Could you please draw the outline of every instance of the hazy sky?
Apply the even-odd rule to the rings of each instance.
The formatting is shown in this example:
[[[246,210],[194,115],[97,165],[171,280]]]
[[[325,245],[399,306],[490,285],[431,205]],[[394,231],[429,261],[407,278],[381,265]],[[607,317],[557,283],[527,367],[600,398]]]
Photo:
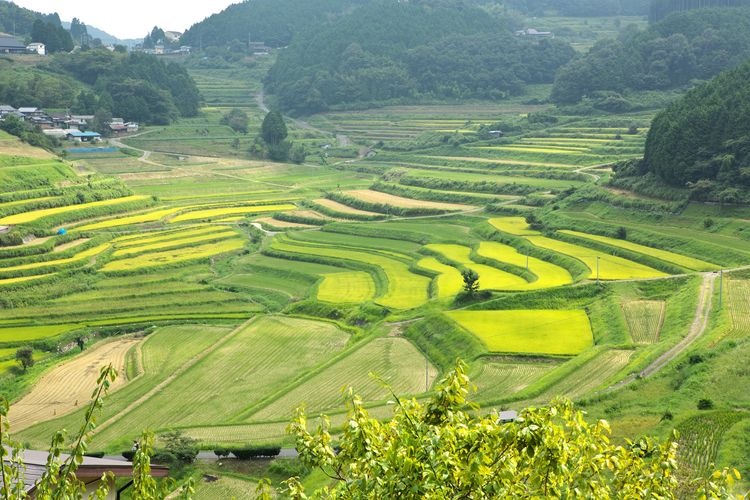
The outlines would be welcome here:
[[[103,30],[108,33],[121,39],[132,38],[142,38],[156,25],[167,31],[184,31],[192,25],[240,0],[96,0],[13,0],[16,4],[29,9],[45,13],[58,12],[62,21],[71,21],[74,16],[83,22]]]

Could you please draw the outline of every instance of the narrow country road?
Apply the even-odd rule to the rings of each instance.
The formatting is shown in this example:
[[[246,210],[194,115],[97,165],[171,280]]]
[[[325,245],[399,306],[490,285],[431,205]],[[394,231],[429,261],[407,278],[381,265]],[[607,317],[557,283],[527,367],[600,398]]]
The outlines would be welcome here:
[[[683,352],[699,337],[706,331],[712,304],[712,299],[715,281],[718,275],[713,272],[708,273],[703,273],[703,280],[700,287],[698,301],[696,308],[695,314],[687,335],[679,342],[648,365],[637,374],[633,374],[601,392],[608,392],[623,387],[638,378],[647,378],[659,371]]]
[[[677,344],[656,359],[639,373],[643,379],[654,374],[684,351],[688,347],[700,336],[705,332],[708,323],[712,302],[712,298],[715,281],[717,277],[717,273],[705,273],[703,279],[699,293],[699,298],[694,318],[687,335]]]

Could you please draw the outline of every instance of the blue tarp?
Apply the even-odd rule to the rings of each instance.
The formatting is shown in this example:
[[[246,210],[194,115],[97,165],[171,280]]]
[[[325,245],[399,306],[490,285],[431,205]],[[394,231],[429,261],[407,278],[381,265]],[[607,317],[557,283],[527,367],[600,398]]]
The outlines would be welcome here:
[[[60,228],[57,232],[58,235],[63,235],[67,234],[67,230],[64,228]]]

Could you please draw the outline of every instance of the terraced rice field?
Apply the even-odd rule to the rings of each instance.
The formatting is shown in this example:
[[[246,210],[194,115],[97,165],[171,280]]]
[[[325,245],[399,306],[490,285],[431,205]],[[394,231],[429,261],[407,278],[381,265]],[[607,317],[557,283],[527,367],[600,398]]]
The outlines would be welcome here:
[[[313,257],[322,257],[333,263],[343,260],[367,266],[374,266],[383,272],[387,280],[386,291],[378,295],[374,301],[384,306],[399,309],[408,309],[420,306],[428,300],[428,278],[411,273],[408,264],[399,260],[375,253],[364,251],[339,249],[335,247],[319,246],[307,246],[278,235],[271,244],[272,249],[292,254],[305,255]]]
[[[426,365],[424,356],[408,341],[402,338],[388,337],[373,340],[353,352],[289,391],[252,415],[249,420],[254,421],[281,420],[289,418],[292,414],[293,409],[304,403],[310,414],[341,407],[345,388],[352,387],[364,402],[387,400],[391,398],[393,393],[401,395],[417,394],[426,390],[425,383],[431,385],[437,375],[437,370],[430,364]],[[374,374],[390,386],[386,388],[381,382],[372,378],[369,374]]]
[[[519,276],[484,264],[479,264],[470,259],[471,248],[460,245],[446,244],[429,244],[424,247],[431,251],[442,255],[451,261],[459,265],[475,271],[479,276],[480,289],[485,290],[517,290],[527,288],[529,284],[526,280]]]
[[[111,199],[100,201],[76,205],[72,205],[31,211],[0,218],[0,225],[17,225],[36,221],[45,217],[89,209],[123,204],[140,201],[144,201],[148,199],[146,196],[136,195],[126,197]]]
[[[15,431],[24,429],[38,422],[49,420],[75,410],[87,404],[102,367],[111,364],[120,374],[111,386],[110,393],[127,383],[125,375],[126,353],[142,340],[130,337],[118,339],[98,345],[48,372],[34,385],[31,391],[11,406],[9,416]]]
[[[564,242],[543,236],[526,236],[527,240],[537,246],[575,258],[583,262],[591,271],[589,279],[612,280],[641,279],[664,277],[668,274],[644,265],[620,257],[614,256],[598,251]]]
[[[205,351],[196,362],[185,361],[168,383],[128,410],[120,413],[116,421],[102,423],[97,437],[106,441],[135,433],[142,427],[157,428],[226,422],[241,415],[269,395],[284,388],[291,381],[324,362],[342,349],[348,340],[348,335],[329,323],[275,316],[266,316],[246,324]]]
[[[169,216],[178,213],[185,208],[169,208],[157,210],[135,215],[118,217],[75,227],[76,231],[90,231],[137,224],[159,221]]]
[[[557,396],[564,396],[574,400],[589,394],[595,390],[601,388],[619,372],[628,365],[634,351],[619,349],[609,349],[601,352],[558,382],[551,385],[538,397],[533,400],[540,403],[547,402]]]
[[[161,327],[147,337],[140,347],[142,374],[135,378],[108,397],[99,421],[102,424],[113,417],[117,418],[122,411],[178,371],[182,366],[219,342],[230,332],[230,328],[204,324],[196,325],[185,324]],[[49,445],[49,441],[54,432],[62,428],[77,429],[82,421],[84,409],[81,408],[66,416],[58,416],[51,420],[30,427],[18,433],[19,438],[32,443],[32,446],[39,448]],[[137,434],[143,427],[139,425],[125,431]],[[89,392],[94,389],[91,385]]]
[[[632,341],[639,344],[650,344],[658,342],[660,332],[664,318],[665,310],[666,305],[664,301],[631,301],[623,304],[623,310]]]
[[[53,325],[14,326],[4,326],[0,327],[0,343],[16,342],[20,342],[36,340],[54,337],[71,331],[81,327],[77,324],[57,324]]]
[[[476,370],[471,374],[471,379],[477,388],[477,400],[482,400],[507,397],[522,390],[558,366],[556,362],[527,360],[519,358],[500,358],[484,357],[478,362]]]
[[[596,235],[589,234],[576,231],[562,230],[561,233],[568,234],[587,239],[650,256],[682,267],[690,270],[699,271],[713,271],[719,268],[717,265],[701,260],[668,251],[642,245],[625,240]]]
[[[489,221],[492,226],[501,231],[518,236],[522,236],[531,243],[539,247],[573,257],[584,263],[591,270],[588,278],[606,280],[641,279],[663,277],[667,274],[639,263],[592,249],[542,236],[540,232],[530,229],[524,219],[520,217],[509,217],[507,218],[496,218]]]
[[[209,257],[242,249],[245,245],[245,240],[237,238],[233,238],[214,243],[194,246],[165,251],[149,253],[133,257],[110,261],[100,269],[104,272],[129,271],[175,264],[189,261],[205,259]]]
[[[448,317],[479,338],[490,352],[549,354],[556,355],[576,355],[593,345],[593,337],[590,324],[585,311],[579,310],[510,310],[506,311],[451,311],[445,313]]]
[[[419,267],[439,274],[435,279],[435,285],[437,289],[437,298],[444,299],[453,297],[463,289],[463,279],[461,274],[457,268],[448,265],[441,262],[434,257],[426,257],[417,261],[417,266]]]
[[[368,203],[388,205],[399,208],[421,208],[452,211],[465,211],[474,208],[468,205],[427,201],[401,197],[377,191],[367,190],[353,190],[351,191],[346,191],[345,194]]]
[[[58,268],[90,259],[108,250],[111,246],[108,242],[103,244],[93,247],[78,253],[71,257],[62,259],[34,262],[7,267],[0,268],[0,273],[31,270],[43,268]]]
[[[217,479],[209,482],[204,479],[199,480],[195,488],[195,492],[193,498],[197,500],[222,500],[248,498],[248,495],[253,495],[257,487],[257,483],[251,481],[228,475],[220,475]]]
[[[519,236],[538,235],[538,231],[531,229],[523,217],[504,217],[500,218],[494,218],[487,221],[498,230],[510,234]]]
[[[168,222],[172,223],[220,218],[224,216],[237,215],[257,214],[270,212],[292,210],[297,207],[292,204],[286,203],[282,204],[251,206],[241,207],[243,206],[197,210],[184,213],[171,218]]]
[[[477,250],[477,254],[484,257],[526,268],[538,277],[537,281],[532,282],[527,285],[527,289],[540,289],[560,286],[571,284],[573,280],[569,272],[563,268],[537,258],[521,254],[517,249],[505,244],[494,242],[481,242]]]
[[[371,212],[350,207],[344,204],[329,199],[323,198],[319,198],[312,201],[316,204],[335,212],[338,212],[344,214],[349,214],[373,216],[381,215],[375,212]]]
[[[750,330],[750,281],[746,280],[732,279],[726,279],[725,284],[727,291],[727,304],[732,322],[732,326],[729,334],[730,338],[743,338]]]
[[[677,427],[679,434],[678,460],[681,466],[681,472],[686,477],[703,477],[712,469],[712,465],[715,461],[722,437],[727,430],[740,421],[747,418],[747,413],[740,411],[715,411],[693,416],[680,423]]]
[[[368,273],[361,271],[350,271],[323,275],[323,280],[318,288],[317,294],[318,300],[335,303],[348,303],[359,304],[373,299],[376,292],[376,287],[372,277]]]
[[[130,245],[125,248],[117,250],[112,254],[113,258],[119,258],[137,254],[172,248],[179,248],[206,242],[209,241],[219,241],[232,238],[238,236],[237,232],[229,228],[223,228],[223,231],[215,231],[179,238],[175,238],[162,241],[156,241],[148,243],[143,243],[139,245]]]

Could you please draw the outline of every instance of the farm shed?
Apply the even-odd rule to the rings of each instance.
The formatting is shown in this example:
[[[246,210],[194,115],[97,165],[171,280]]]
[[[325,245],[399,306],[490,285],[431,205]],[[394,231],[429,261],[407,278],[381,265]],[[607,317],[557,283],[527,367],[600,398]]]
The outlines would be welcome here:
[[[86,485],[86,497],[94,492],[100,486],[102,475],[110,471],[116,478],[128,478],[132,476],[132,464],[127,461],[96,458],[92,457],[84,457],[76,473],[77,478]],[[25,450],[22,454],[22,460],[26,467],[24,478],[24,491],[32,498],[36,497],[37,484],[44,473],[48,455],[47,451]],[[119,499],[121,493],[133,483],[129,483],[118,491],[115,487],[114,481],[110,481],[109,493],[105,498],[109,500]],[[151,465],[151,475],[158,478],[167,476],[169,471],[167,466]],[[67,460],[69,455],[61,454],[61,460]],[[2,477],[0,477],[0,485],[2,485]],[[10,464],[6,459],[6,465]]]

